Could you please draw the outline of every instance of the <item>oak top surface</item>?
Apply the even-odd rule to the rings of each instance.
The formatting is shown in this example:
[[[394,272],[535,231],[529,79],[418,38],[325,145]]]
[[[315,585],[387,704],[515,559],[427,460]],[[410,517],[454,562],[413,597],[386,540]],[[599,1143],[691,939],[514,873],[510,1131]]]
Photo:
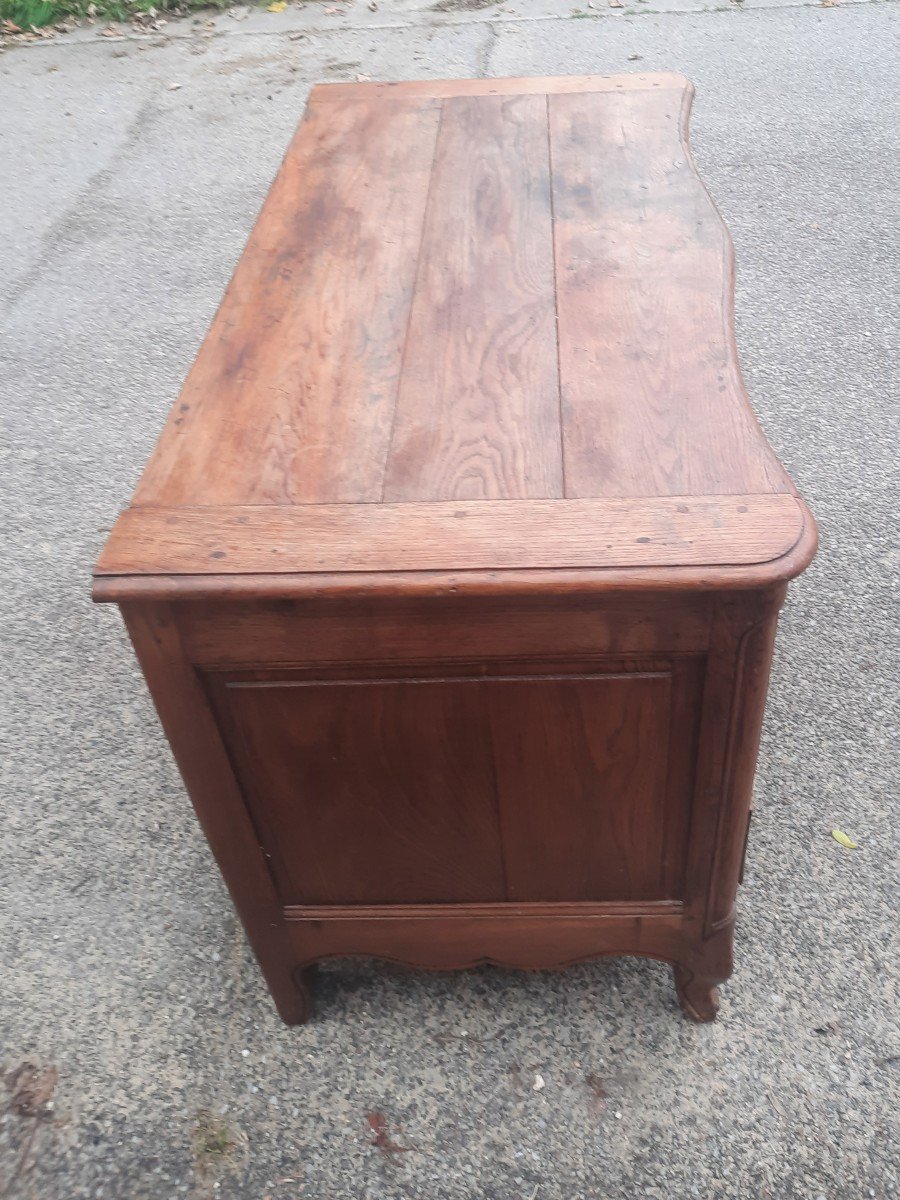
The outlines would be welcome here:
[[[733,336],[731,240],[691,162],[686,134],[692,87],[679,75],[547,78],[317,86],[203,346],[132,500],[97,566],[98,575],[524,570],[735,566],[772,562],[814,536],[811,520],[757,425],[741,380]]]

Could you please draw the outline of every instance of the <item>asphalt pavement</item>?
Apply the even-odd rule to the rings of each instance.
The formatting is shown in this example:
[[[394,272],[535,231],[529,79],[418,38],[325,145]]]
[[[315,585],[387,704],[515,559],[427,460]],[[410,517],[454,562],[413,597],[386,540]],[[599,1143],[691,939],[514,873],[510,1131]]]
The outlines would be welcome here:
[[[2,776],[0,889],[0,1196],[7,1200],[170,1200],[181,1195],[239,1200],[583,1200],[879,1200],[900,1195],[900,997],[898,993],[898,712],[900,685],[897,510],[900,317],[900,4],[888,1],[827,5],[627,0],[622,8],[545,0],[333,3],[170,22],[148,35],[106,36],[100,25],[0,53],[0,416],[3,422],[0,623]],[[367,962],[323,966],[316,1022],[289,1030],[278,1021],[191,811],[114,608],[89,604],[89,568],[136,479],[209,322],[314,81],[615,72],[683,71],[698,87],[691,132],[696,160],[735,237],[738,266],[738,337],[749,390],[766,432],[819,519],[823,547],[784,609],[757,784],[756,816],[741,904],[735,968],[716,1025],[695,1027],[678,1014],[668,969],[651,961],[609,960],[551,975],[485,969],[443,976]],[[830,836],[838,826],[859,844],[848,851]]]

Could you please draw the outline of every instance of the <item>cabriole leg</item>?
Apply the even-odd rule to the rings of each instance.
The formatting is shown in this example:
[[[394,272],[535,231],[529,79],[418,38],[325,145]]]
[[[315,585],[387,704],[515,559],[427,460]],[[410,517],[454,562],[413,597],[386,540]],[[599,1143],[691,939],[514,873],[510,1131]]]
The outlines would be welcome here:
[[[307,1023],[314,1013],[314,986],[317,973],[317,964],[312,964],[298,969],[294,973],[294,987],[289,997],[277,999],[279,1014],[286,1025],[299,1025]]]
[[[715,1021],[719,1005],[717,985],[724,981],[712,975],[705,974],[700,971],[676,964],[673,969],[675,985],[679,1001],[686,1016],[695,1021],[705,1023]]]

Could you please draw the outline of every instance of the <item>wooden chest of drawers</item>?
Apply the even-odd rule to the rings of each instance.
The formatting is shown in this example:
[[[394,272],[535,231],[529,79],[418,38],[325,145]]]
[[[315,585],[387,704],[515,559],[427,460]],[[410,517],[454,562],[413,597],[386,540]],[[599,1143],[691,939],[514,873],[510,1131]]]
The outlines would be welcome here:
[[[481,962],[549,969],[603,954],[643,954],[671,962],[684,1010],[701,1021],[716,1015],[716,985],[730,975],[734,910],[777,615],[788,583],[815,553],[815,523],[762,435],[746,399],[733,342],[731,241],[692,165],[686,139],[691,86],[678,75],[318,86],[160,443],[95,570],[95,599],[119,603],[188,790],[284,1020],[308,1017],[312,965],[331,955],[372,955],[419,967],[454,968]]]

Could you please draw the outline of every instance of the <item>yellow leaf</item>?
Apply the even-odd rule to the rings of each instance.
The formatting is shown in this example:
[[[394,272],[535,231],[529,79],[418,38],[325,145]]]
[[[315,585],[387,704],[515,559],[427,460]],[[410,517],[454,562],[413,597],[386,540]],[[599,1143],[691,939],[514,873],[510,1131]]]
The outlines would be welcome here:
[[[283,12],[287,8],[287,4],[286,0],[272,0],[274,1],[267,6],[267,11],[277,13]]]
[[[856,843],[847,835],[839,829],[834,829],[831,831],[834,839],[845,848],[850,849],[857,849],[858,847]]]

